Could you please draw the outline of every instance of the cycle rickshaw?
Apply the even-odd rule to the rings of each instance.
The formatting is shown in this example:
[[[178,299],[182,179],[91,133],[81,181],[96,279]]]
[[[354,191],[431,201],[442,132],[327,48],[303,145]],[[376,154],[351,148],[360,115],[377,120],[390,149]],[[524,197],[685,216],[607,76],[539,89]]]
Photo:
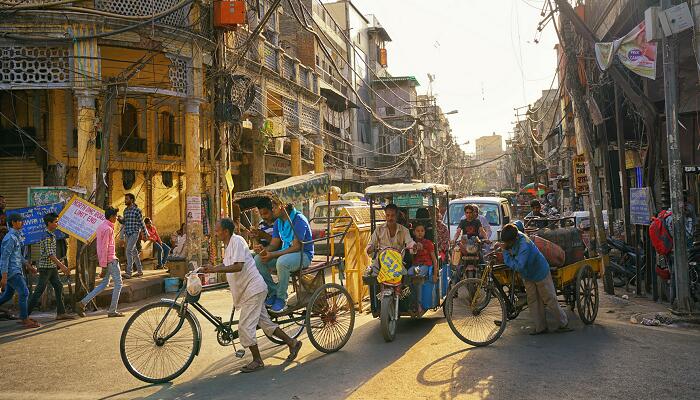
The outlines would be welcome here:
[[[438,283],[433,283],[431,279],[413,278],[413,284],[421,285],[421,298],[417,299],[411,293],[410,278],[405,277],[403,283],[391,287],[379,281],[373,274],[364,276],[363,280],[370,288],[370,304],[373,317],[380,318],[382,334],[386,341],[394,341],[398,321],[401,316],[420,318],[429,309],[436,310],[442,306],[449,283],[450,269],[448,262],[439,266]],[[373,233],[382,221],[378,219],[377,212],[380,205],[392,203],[398,206],[405,220],[398,223],[420,223],[426,226],[426,238],[435,243],[435,255],[440,265],[437,212],[440,205],[448,206],[450,186],[440,184],[426,183],[411,183],[409,184],[393,184],[370,186],[364,192],[370,206],[371,229]],[[398,260],[402,249],[375,249],[379,250],[373,259],[378,259],[380,264],[386,259]],[[421,303],[423,312],[419,314],[415,308],[416,301]],[[428,278],[433,275],[432,266],[427,273]],[[402,268],[409,269],[404,258]],[[387,250],[394,252],[393,255],[385,256]]]
[[[139,309],[128,320],[121,335],[120,348],[122,361],[131,374],[144,382],[159,383],[170,381],[184,373],[200,350],[202,341],[202,328],[193,310],[197,311],[214,326],[220,346],[231,346],[238,337],[233,309],[227,322],[208,311],[199,301],[201,294],[192,297],[183,285],[174,299],[162,299]],[[278,314],[270,312],[270,316],[291,338],[296,338],[306,329],[309,340],[316,349],[325,353],[337,352],[346,344],[352,334],[355,318],[355,311],[350,294],[343,286],[334,282],[326,282],[326,272],[341,265],[342,258],[330,256],[315,257],[309,266],[293,273],[291,277],[293,293],[290,297],[287,310]],[[234,200],[243,212],[254,209],[263,197],[282,204],[293,204],[317,197],[325,196],[329,199],[330,180],[328,174],[322,173],[294,177],[260,188],[234,194]],[[311,242],[331,240],[336,237],[344,238],[347,230]],[[279,345],[284,344],[280,339],[268,336],[271,341]],[[330,227],[332,221],[326,217],[325,223]],[[335,216],[334,220],[344,218]]]
[[[504,265],[496,252],[491,252],[485,258],[486,262],[481,271],[480,277],[462,280],[448,291],[445,308],[448,325],[459,339],[473,346],[486,346],[496,341],[505,330],[507,321],[514,319],[527,307],[527,300],[523,282],[519,274]],[[587,258],[569,263],[559,267],[549,267],[560,302],[569,306],[572,311],[576,310],[583,324],[592,324],[596,319],[600,300],[597,279],[602,273],[605,260],[604,256]]]

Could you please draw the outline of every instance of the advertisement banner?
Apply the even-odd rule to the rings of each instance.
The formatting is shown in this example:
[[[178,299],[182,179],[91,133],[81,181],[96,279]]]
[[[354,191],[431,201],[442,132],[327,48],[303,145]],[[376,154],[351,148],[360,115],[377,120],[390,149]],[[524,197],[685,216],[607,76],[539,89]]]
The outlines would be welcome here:
[[[52,213],[59,214],[63,208],[63,202],[53,204],[31,207],[9,210],[6,213],[7,216],[14,214],[21,214],[24,221],[22,231],[24,238],[23,245],[30,245],[38,243],[46,237],[46,226],[42,218],[47,214]],[[59,231],[54,232],[57,240],[64,239],[68,236]]]
[[[79,240],[84,243],[89,243],[94,239],[97,229],[105,219],[104,210],[89,202],[77,196],[73,196],[63,209],[59,216],[58,225],[58,229]]]
[[[596,58],[599,66],[602,70],[606,70],[612,65],[614,56],[617,55],[621,63],[635,73],[643,77],[655,80],[656,74],[657,44],[654,42],[647,42],[645,38],[645,22],[642,22],[626,35],[612,42],[596,43],[595,48]]]

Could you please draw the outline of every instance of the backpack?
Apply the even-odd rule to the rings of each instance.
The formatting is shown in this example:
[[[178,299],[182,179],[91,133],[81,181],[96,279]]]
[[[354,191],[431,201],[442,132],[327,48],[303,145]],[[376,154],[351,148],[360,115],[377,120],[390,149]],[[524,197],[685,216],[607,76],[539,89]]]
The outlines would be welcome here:
[[[670,254],[673,248],[673,239],[665,223],[666,218],[672,215],[671,211],[666,210],[662,210],[656,217],[652,217],[652,221],[649,228],[649,234],[652,245],[658,254],[662,255],[666,255]]]

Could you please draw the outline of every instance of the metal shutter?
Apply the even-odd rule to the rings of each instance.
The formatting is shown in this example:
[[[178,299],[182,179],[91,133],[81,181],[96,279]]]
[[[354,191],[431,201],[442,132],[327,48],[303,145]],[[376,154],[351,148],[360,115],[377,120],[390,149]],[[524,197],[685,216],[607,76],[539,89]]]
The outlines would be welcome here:
[[[7,203],[6,209],[27,207],[27,188],[34,186],[43,186],[43,171],[41,167],[37,165],[34,159],[26,159],[0,158],[0,195],[4,196]]]

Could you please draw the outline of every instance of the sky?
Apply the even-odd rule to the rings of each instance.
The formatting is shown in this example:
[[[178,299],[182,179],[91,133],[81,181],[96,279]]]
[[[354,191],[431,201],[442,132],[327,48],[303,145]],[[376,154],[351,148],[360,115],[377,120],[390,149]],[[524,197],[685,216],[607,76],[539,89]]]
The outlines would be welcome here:
[[[507,138],[510,134],[515,117],[514,108],[534,103],[551,84],[557,64],[554,46],[558,41],[551,21],[539,35],[536,28],[541,19],[540,11],[545,0],[352,0],[362,14],[374,14],[393,40],[387,46],[389,71],[393,76],[413,75],[420,81],[419,94],[428,91],[428,73],[434,74],[433,92],[444,112],[459,110],[458,114],[448,116],[454,134],[460,143],[471,142],[462,148],[473,153],[475,138],[496,132]],[[534,42],[536,35],[539,43]]]

